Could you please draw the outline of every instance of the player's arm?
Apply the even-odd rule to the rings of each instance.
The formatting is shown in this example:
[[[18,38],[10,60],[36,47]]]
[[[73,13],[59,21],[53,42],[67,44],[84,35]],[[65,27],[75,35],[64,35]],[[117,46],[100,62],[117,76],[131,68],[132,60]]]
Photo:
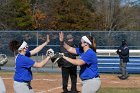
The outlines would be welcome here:
[[[34,62],[36,63],[32,66],[38,68],[39,68],[43,67],[47,62],[48,64],[48,62],[50,58],[50,56],[47,56],[45,59],[40,62]]]
[[[64,56],[63,57],[64,59],[71,63],[75,65],[82,66],[80,65],[87,64],[81,59],[74,59]]]
[[[76,54],[78,54],[76,52],[76,48],[70,46],[66,43],[64,41],[64,45],[63,45],[66,50],[71,53]]]
[[[31,55],[35,55],[37,53],[41,50],[50,42],[49,35],[47,35],[47,39],[46,42],[45,42],[34,49],[30,51]]]
[[[74,48],[70,46],[66,43],[64,41],[64,34],[65,33],[61,32],[59,34],[60,45],[63,45],[66,50],[71,53],[76,54],[76,48]]]

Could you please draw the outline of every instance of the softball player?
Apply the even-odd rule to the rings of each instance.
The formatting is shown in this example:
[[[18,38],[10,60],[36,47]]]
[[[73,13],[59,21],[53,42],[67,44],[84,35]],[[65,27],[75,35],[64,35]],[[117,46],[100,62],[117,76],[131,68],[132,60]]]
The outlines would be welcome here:
[[[65,49],[71,53],[80,55],[80,58],[78,59],[74,59],[67,57],[64,55],[63,58],[69,62],[75,65],[79,65],[81,67],[80,72],[80,77],[82,81],[82,93],[95,93],[99,90],[101,83],[99,76],[99,74],[97,64],[96,50],[96,46],[95,39],[92,37],[83,36],[81,39],[80,46],[79,48],[75,48],[71,47],[67,44],[64,41],[64,45]],[[59,34],[59,38],[61,42],[62,42],[64,38],[64,34],[62,32],[60,33]]]
[[[43,60],[40,62],[36,62],[29,58],[31,56],[37,53],[44,47],[48,44],[50,40],[49,39],[49,35],[47,35],[47,39],[46,42],[45,42],[41,45],[30,51],[28,49],[28,45],[25,41],[21,42],[21,43],[15,40],[11,41],[9,44],[10,49],[14,52],[17,52],[17,56],[15,58],[15,68],[14,81],[14,85],[13,85],[15,93],[34,93],[33,89],[32,91],[31,82],[32,78],[33,80],[32,74],[31,67],[35,67],[38,68],[42,67],[47,63],[50,58],[48,55],[44,60]]]
[[[4,54],[0,54],[0,67],[5,65],[8,61],[8,59],[6,55]],[[6,89],[3,81],[0,75],[0,93],[6,93]],[[0,69],[1,71],[1,67]]]

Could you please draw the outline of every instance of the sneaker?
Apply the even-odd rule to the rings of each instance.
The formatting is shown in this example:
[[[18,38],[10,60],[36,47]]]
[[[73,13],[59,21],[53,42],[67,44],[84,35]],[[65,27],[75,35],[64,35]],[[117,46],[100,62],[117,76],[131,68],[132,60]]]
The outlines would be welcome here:
[[[123,76],[118,76],[118,78],[121,78]]]
[[[60,93],[68,93],[70,92],[66,89],[64,90],[62,90],[64,91]]]
[[[129,77],[127,76],[123,76],[119,78],[122,80],[125,80]]]
[[[79,93],[76,91],[72,91],[69,93]]]
[[[71,93],[79,93],[81,91],[76,91],[78,90],[74,91],[69,92]]]
[[[118,76],[119,80],[120,79],[124,76],[120,75],[122,76]]]
[[[60,92],[63,93],[71,93],[68,91],[63,91],[65,92]]]

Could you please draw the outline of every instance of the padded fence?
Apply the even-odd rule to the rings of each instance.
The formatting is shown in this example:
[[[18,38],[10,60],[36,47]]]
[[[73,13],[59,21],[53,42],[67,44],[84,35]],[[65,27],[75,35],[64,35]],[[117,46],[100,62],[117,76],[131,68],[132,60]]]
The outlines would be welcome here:
[[[121,60],[117,57],[100,57],[98,58],[99,64],[98,62],[99,70],[100,72],[105,73],[119,73],[120,72],[119,67],[119,63],[120,65],[119,60]],[[129,60],[130,60],[127,64],[127,71],[130,73],[140,73],[140,57],[130,57]]]

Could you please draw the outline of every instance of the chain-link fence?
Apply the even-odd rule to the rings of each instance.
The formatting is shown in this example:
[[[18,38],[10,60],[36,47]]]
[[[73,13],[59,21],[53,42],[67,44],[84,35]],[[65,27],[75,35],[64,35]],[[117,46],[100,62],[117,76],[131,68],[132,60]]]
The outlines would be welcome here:
[[[40,60],[44,57],[41,55],[45,55],[47,49],[51,48],[54,49],[55,52],[58,52],[59,50],[59,32],[61,31],[0,31],[0,53],[8,55],[9,60],[10,59],[7,65],[6,66],[10,67],[14,67],[14,55],[9,49],[8,45],[11,40],[24,40],[28,43],[29,47],[29,51],[30,50],[34,48],[44,42],[45,42],[46,38],[46,35],[49,34],[50,36],[50,43],[41,51],[34,57],[32,58],[35,60]],[[97,49],[117,49],[118,46],[120,46],[122,40],[125,39],[127,40],[129,48],[132,49],[140,49],[140,40],[139,42],[140,36],[140,31],[63,31],[66,37],[66,34],[72,34],[74,37],[77,46],[80,40],[83,35],[89,35],[93,36],[96,40],[97,45]]]

